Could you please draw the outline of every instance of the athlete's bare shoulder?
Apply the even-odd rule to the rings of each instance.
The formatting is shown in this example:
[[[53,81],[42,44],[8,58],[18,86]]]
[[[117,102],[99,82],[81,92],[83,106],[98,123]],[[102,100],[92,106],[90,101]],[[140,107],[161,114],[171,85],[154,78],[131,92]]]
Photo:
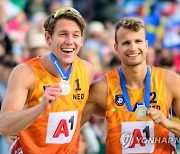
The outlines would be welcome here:
[[[87,61],[83,60],[84,64],[85,63],[88,73],[87,71],[89,79],[89,84],[91,84],[92,80],[93,82],[94,76],[94,69],[91,63]]]
[[[165,83],[167,87],[167,88],[171,88],[169,89],[170,91],[172,87],[174,89],[176,89],[180,86],[175,86],[180,84],[180,76],[176,73],[173,71],[165,69],[165,74],[164,72],[165,78]]]
[[[25,88],[29,88],[28,89],[34,84],[35,78],[33,70],[32,70],[28,64],[24,63],[22,64],[20,64],[14,68],[9,77],[8,83],[9,87],[12,83],[12,85],[17,87],[22,86]]]
[[[180,86],[180,76],[176,73],[170,70],[165,70],[165,75],[164,73],[165,78],[165,82],[168,98],[169,99],[170,97],[170,100],[176,102],[175,100],[179,100],[177,101],[180,102],[180,96],[179,94],[180,88],[179,84]]]
[[[19,111],[22,109],[28,98],[27,97],[30,92],[33,88],[35,80],[35,78],[34,74],[32,70],[28,64],[24,63],[25,64],[21,64],[15,67],[11,73],[8,80],[8,85],[6,94],[3,100],[2,112],[3,111],[8,111],[10,112]]]

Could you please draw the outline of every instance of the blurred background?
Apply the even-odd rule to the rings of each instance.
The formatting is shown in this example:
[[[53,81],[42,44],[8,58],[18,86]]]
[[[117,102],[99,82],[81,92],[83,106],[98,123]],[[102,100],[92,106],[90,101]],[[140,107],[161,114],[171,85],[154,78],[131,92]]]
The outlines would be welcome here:
[[[102,76],[107,71],[121,65],[121,63],[118,59],[113,47],[114,43],[114,27],[119,19],[125,16],[134,16],[142,18],[145,22],[147,39],[149,43],[149,49],[147,59],[148,65],[160,66],[174,71],[180,74],[180,0],[0,0],[0,106],[6,91],[7,81],[10,73],[15,66],[28,60],[34,57],[41,56],[49,52],[48,47],[45,42],[44,35],[43,23],[46,17],[58,8],[62,6],[70,6],[76,8],[82,15],[85,19],[87,23],[86,37],[84,45],[79,54],[80,57],[91,62],[95,70],[95,78]],[[81,138],[79,154],[105,154],[105,145],[106,131],[104,119],[95,117],[93,116],[87,124],[81,129]],[[0,136],[0,154],[7,154],[11,142],[5,137]],[[178,144],[177,146],[180,154],[180,148]],[[178,120],[174,114],[174,119]]]

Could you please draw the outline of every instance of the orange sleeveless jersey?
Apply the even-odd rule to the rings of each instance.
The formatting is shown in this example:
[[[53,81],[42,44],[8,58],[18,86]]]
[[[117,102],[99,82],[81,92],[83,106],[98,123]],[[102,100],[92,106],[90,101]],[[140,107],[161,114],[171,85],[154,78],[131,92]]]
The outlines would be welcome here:
[[[120,78],[117,70],[114,70],[106,74],[107,81],[108,85],[108,95],[106,111],[106,117],[108,129],[106,143],[106,149],[108,154],[133,153],[141,153],[168,154],[173,152],[176,153],[174,146],[175,138],[171,137],[167,137],[172,134],[166,129],[153,123],[153,121],[148,117],[143,120],[139,120],[136,116],[134,112],[129,112],[127,109],[123,99],[120,84]],[[160,68],[152,67],[151,70],[151,83],[150,102],[150,106],[161,110],[166,117],[170,116],[168,108],[167,103],[166,89],[164,81],[164,70]],[[143,102],[144,98],[144,88],[136,90],[128,89],[128,93],[129,95],[132,108],[133,108],[137,102]]]
[[[43,114],[25,130],[18,134],[19,138],[15,144],[12,149],[12,154],[20,153],[21,151],[25,154],[77,154],[78,152],[79,141],[80,129],[80,122],[82,114],[83,109],[89,94],[89,87],[87,71],[86,67],[84,63],[80,58],[76,57],[75,61],[74,61],[71,74],[69,80],[71,87],[71,91],[68,95],[64,96],[60,96],[57,101],[52,108],[48,110]],[[60,78],[56,78],[47,72],[41,63],[39,58],[35,58],[27,62],[34,72],[35,76],[34,90],[30,99],[27,105],[27,108],[30,108],[40,103],[45,87],[55,84],[60,82]]]

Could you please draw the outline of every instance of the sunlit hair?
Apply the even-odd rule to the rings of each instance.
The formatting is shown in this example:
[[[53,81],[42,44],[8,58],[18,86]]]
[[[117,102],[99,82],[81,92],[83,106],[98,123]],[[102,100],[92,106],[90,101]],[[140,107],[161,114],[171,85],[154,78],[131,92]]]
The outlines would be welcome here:
[[[86,26],[86,23],[84,19],[81,15],[76,9],[69,7],[62,7],[57,10],[46,19],[44,23],[44,27],[45,31],[48,31],[52,37],[52,34],[53,36],[55,26],[57,21],[60,19],[64,18],[66,19],[75,21],[77,23],[81,30],[81,34],[84,35],[85,30]]]
[[[115,42],[118,43],[117,38],[117,34],[118,30],[122,27],[123,28],[137,32],[141,29],[144,29],[145,32],[145,29],[143,20],[139,18],[135,17],[125,17],[121,19],[117,24],[115,28]]]

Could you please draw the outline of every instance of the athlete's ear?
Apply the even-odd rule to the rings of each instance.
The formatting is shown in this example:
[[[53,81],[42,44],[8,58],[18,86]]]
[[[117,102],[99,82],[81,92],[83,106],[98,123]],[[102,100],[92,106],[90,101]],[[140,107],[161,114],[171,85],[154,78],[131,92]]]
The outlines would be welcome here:
[[[45,38],[46,42],[50,47],[51,41],[51,36],[49,32],[47,31],[45,31]]]
[[[84,43],[85,37],[84,33],[82,36],[82,43]]]
[[[81,47],[82,47],[85,39],[85,35],[83,34],[81,37]]]
[[[114,47],[115,51],[118,52],[118,46],[115,42]]]

